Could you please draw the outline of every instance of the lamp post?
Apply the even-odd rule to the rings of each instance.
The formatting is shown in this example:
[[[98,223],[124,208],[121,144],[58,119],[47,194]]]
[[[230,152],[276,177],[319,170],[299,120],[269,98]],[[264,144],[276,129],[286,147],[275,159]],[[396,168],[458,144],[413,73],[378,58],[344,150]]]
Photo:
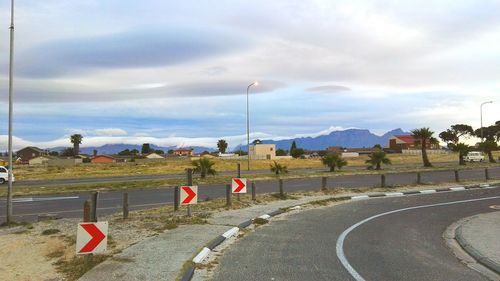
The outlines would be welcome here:
[[[249,90],[251,86],[258,86],[258,82],[255,82],[247,86],[247,89],[247,110],[247,119],[246,117],[247,125],[247,169],[249,172],[250,168],[250,159],[249,140]]]
[[[485,141],[484,140],[483,135],[483,124],[482,113],[482,109],[483,105],[491,103],[493,103],[493,101],[489,101],[481,103],[480,108],[480,118],[481,134],[481,142]]]
[[[9,226],[12,221],[12,190],[13,166],[12,135],[12,128],[13,94],[13,63],[14,41],[14,0],[11,0],[11,19],[9,28],[10,30],[10,44],[9,67],[9,102],[8,125],[8,161],[9,165],[8,170],[8,180],[7,201],[7,205],[6,222]]]

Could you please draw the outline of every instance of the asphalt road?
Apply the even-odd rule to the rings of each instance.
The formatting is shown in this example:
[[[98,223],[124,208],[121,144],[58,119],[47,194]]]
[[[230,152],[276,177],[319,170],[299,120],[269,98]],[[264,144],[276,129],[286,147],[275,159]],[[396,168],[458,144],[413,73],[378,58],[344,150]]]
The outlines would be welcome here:
[[[13,206],[14,220],[19,221],[35,221],[39,215],[49,214],[64,217],[82,217],[83,202],[90,198],[90,192],[82,192],[80,193],[69,193],[30,197],[16,198]],[[129,196],[129,205],[131,210],[143,209],[168,204],[173,204],[173,188],[155,188],[153,189],[139,189],[128,190]],[[348,175],[328,178],[328,188],[358,188],[380,186],[381,179],[379,175]],[[100,191],[98,202],[98,215],[114,213],[121,210],[123,191]],[[321,185],[321,178],[305,178],[301,179],[289,179],[284,181],[285,192],[320,190]],[[199,200],[205,200],[209,198],[220,198],[225,197],[225,185],[219,184],[212,185],[199,185]],[[435,183],[442,182],[454,182],[454,175],[453,171],[422,172],[422,181]],[[416,173],[400,173],[398,174],[387,174],[386,185],[399,185],[416,183]],[[272,181],[256,181],[257,193],[278,192],[278,180]],[[461,172],[460,176],[461,180],[479,180],[484,179],[484,169],[466,170]],[[0,221],[5,221],[6,204],[4,198],[0,202]],[[490,169],[490,178],[500,179],[500,167]]]
[[[442,237],[446,228],[455,221],[475,214],[495,211],[488,206],[500,203],[500,190],[496,188],[409,196],[393,198],[378,198],[361,201],[348,202],[340,205],[311,210],[288,216],[283,220],[276,220],[231,245],[221,258],[213,280],[285,280],[289,281],[300,280],[407,280],[411,281],[434,280],[479,281],[488,279],[460,262],[446,245]],[[343,265],[337,250],[341,235],[352,226],[359,224],[345,236],[342,248],[345,260],[357,275],[351,274]],[[360,224],[363,220],[387,212],[406,208],[443,203],[447,204],[400,211],[380,216]],[[456,202],[457,201],[484,199],[479,201]]]

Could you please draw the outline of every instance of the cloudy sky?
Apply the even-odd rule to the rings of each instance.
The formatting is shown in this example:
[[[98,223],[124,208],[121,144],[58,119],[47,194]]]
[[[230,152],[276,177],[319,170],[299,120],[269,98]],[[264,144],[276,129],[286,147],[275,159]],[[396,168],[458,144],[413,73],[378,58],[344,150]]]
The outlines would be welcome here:
[[[84,134],[83,147],[108,143],[137,143],[150,142],[160,145],[196,145],[215,146],[215,139],[226,138],[232,148],[246,138],[246,86],[257,80],[259,85],[251,88],[250,104],[252,137],[269,138],[316,135],[344,128],[366,128],[380,134],[394,128],[410,129],[427,126],[439,133],[451,124],[464,123],[479,127],[479,104],[490,99],[495,102],[484,106],[484,123],[488,125],[500,119],[500,1],[451,0],[435,1],[404,1],[262,0],[242,1],[89,0],[83,1],[51,0],[38,1],[18,0],[16,6],[14,143],[17,148],[30,144],[46,147],[69,145],[68,136],[73,133]],[[7,88],[9,1],[1,1],[0,9],[0,71],[0,151],[6,147],[8,96]]]

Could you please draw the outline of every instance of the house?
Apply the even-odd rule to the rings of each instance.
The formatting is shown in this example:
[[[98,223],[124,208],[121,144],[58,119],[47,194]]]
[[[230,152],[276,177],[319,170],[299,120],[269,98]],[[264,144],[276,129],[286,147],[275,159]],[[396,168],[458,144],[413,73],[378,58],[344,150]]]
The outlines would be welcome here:
[[[173,153],[174,155],[179,156],[192,156],[193,154],[193,149],[191,148],[179,148],[173,151]]]
[[[144,157],[147,159],[164,159],[164,157],[163,156],[153,152],[153,153],[148,154]]]
[[[53,158],[49,156],[40,156],[38,157],[33,158],[28,161],[29,165],[44,165],[48,164],[49,160]]]
[[[421,146],[419,140],[415,139],[415,137],[411,135],[394,135],[396,136],[392,136],[389,140],[389,149],[393,151],[401,153],[402,151],[407,150],[417,150],[421,149]],[[431,143],[430,142],[426,143],[426,148],[429,149],[440,149],[439,144],[435,143]]]
[[[32,146],[28,146],[16,152],[17,156],[20,158],[23,163],[28,163],[30,159],[32,159],[40,156],[44,156],[48,155],[48,152],[39,148]]]
[[[115,163],[116,161],[116,159],[114,157],[106,155],[96,155],[91,158],[91,163],[94,164]]]
[[[249,153],[250,159],[265,159],[270,160],[275,159],[276,155],[276,148],[275,144],[267,144],[257,143],[249,146]]]

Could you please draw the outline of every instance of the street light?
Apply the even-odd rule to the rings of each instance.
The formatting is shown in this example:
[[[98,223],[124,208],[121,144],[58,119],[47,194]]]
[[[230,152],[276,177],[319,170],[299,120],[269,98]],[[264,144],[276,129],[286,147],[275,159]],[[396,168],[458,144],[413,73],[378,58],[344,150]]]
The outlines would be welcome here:
[[[481,125],[480,123],[481,129],[481,142],[485,141],[484,140],[483,135],[483,128],[482,109],[483,105],[491,103],[493,103],[493,101],[489,101],[481,103],[480,108],[480,121]]]
[[[247,91],[247,166],[248,172],[250,169],[250,159],[249,140],[249,90],[251,86],[258,86],[258,82],[256,80],[255,82],[249,85],[248,84]]]
[[[13,100],[13,63],[14,41],[14,0],[11,0],[11,19],[9,28],[10,30],[10,44],[9,67],[9,102],[8,125],[8,161],[9,165],[8,170],[8,180],[7,201],[7,205],[6,222],[8,226],[12,221],[12,192],[13,164],[12,157],[13,159],[12,142],[12,122]]]

